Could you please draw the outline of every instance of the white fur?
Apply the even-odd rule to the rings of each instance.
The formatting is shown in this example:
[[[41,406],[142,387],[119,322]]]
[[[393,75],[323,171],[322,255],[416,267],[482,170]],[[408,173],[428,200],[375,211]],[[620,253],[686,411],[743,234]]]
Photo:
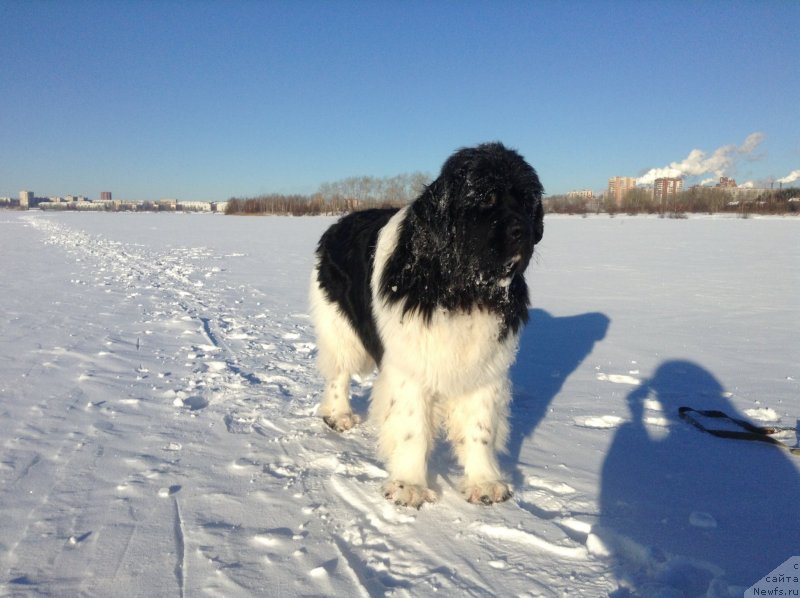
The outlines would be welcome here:
[[[329,301],[317,282],[317,265],[314,266],[310,287],[310,305],[312,318],[317,335],[318,349],[318,365],[326,383],[323,400],[318,413],[333,422],[332,427],[341,432],[351,428],[360,421],[352,412],[349,393],[351,377],[355,374],[366,374],[372,371],[376,364],[366,351],[352,326],[336,305]]]
[[[518,343],[518,335],[510,334],[500,342],[501,321],[496,315],[477,309],[468,314],[439,309],[427,324],[416,314],[402,314],[402,301],[391,305],[379,299],[376,292],[386,262],[396,248],[398,231],[408,209],[403,209],[391,218],[379,234],[372,280],[373,312],[384,347],[382,363],[372,391],[370,416],[379,427],[379,452],[387,464],[389,480],[383,489],[387,498],[397,503],[418,507],[424,502],[436,500],[427,482],[427,459],[438,431],[444,430],[464,471],[463,493],[470,502],[498,502],[509,497],[509,488],[502,478],[495,453],[504,447],[508,432],[508,407],[510,400],[509,369],[514,360]],[[353,374],[371,370],[374,365],[345,316],[324,295],[318,285],[315,267],[311,287],[312,314],[319,341],[319,366],[326,380],[326,387],[320,413],[330,419],[335,429],[346,430],[356,423],[349,404],[349,382]]]

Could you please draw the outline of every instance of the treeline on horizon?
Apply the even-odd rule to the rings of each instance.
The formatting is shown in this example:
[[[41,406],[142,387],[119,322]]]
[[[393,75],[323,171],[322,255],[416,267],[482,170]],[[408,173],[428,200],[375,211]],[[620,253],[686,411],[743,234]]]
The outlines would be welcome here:
[[[655,199],[652,189],[635,189],[628,192],[619,204],[610,196],[592,200],[564,195],[556,195],[545,198],[546,211],[552,213],[585,215],[591,213],[626,214],[632,215],[645,214],[657,214],[665,216],[676,217],[690,213],[731,213],[744,215],[755,214],[800,214],[800,188],[787,188],[775,190],[765,190],[757,194],[744,190],[740,195],[722,188],[706,187],[694,187],[676,194],[663,201]]]
[[[358,210],[373,208],[402,207],[420,195],[431,179],[430,175],[418,172],[387,177],[351,177],[335,182],[321,184],[317,192],[310,195],[294,194],[265,194],[248,198],[232,198],[228,200],[225,213],[230,214],[257,215],[339,215]]]
[[[544,201],[547,213],[587,215],[592,213],[623,214],[654,214],[675,217],[690,213],[776,214],[800,214],[800,189],[796,187],[765,191],[755,194],[746,190],[739,192],[713,187],[693,187],[661,201],[654,198],[652,189],[637,188],[628,192],[619,205],[609,196],[592,199],[555,195],[546,197]],[[401,207],[417,198],[432,179],[428,174],[418,172],[390,177],[351,177],[331,183],[324,183],[312,195],[271,193],[247,198],[230,198],[227,203],[225,214],[254,215],[340,215],[359,210],[374,208]]]

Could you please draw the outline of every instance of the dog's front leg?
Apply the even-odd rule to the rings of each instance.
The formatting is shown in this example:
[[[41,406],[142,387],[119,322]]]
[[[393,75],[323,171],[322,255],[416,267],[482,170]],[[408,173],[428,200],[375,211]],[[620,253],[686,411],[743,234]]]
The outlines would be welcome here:
[[[503,480],[497,458],[497,451],[503,448],[508,433],[507,414],[510,397],[509,386],[505,380],[449,401],[447,419],[447,433],[460,464],[464,467],[464,477],[462,487],[462,493],[469,502],[487,504],[505,501],[511,496],[511,491],[507,483]]]
[[[379,447],[388,469],[389,479],[384,486],[384,496],[395,504],[418,508],[425,502],[434,502],[437,496],[427,486],[427,461],[433,440],[433,428],[431,399],[413,379],[403,374],[402,370],[384,363],[373,388],[373,415],[379,428]]]

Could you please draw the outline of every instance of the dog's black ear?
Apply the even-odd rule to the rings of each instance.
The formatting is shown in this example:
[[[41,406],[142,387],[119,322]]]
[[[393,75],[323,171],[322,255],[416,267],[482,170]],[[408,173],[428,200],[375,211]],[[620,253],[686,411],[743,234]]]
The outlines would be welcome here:
[[[414,223],[413,228],[414,243],[420,243],[426,247],[446,246],[448,226],[447,221],[447,192],[440,176],[424,189],[420,196],[411,204],[410,208]]]
[[[470,179],[477,155],[480,148],[462,148],[451,155],[442,167],[440,175],[437,181],[441,183],[441,189],[446,196],[450,198],[459,197],[463,195],[468,187],[472,182]]]
[[[420,227],[428,229],[438,235],[444,234],[448,229],[449,210],[459,203],[452,200],[461,196],[467,183],[468,169],[457,157],[458,152],[445,162],[438,177],[432,182],[412,204],[413,211],[420,219]]]

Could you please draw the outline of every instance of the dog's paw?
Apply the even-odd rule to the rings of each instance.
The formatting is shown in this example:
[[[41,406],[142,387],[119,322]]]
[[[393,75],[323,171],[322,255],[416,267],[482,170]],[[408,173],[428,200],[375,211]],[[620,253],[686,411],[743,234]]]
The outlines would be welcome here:
[[[508,500],[512,495],[510,487],[503,481],[495,480],[497,481],[490,481],[477,484],[467,484],[464,489],[463,493],[467,501],[474,504],[490,505]]]
[[[359,416],[352,413],[344,413],[346,414],[332,415],[324,415],[322,418],[325,424],[329,426],[332,429],[338,432],[344,432],[354,427],[361,421]]]
[[[431,490],[422,485],[412,484],[396,480],[391,480],[384,485],[384,495],[386,499],[397,505],[412,507],[418,509],[426,502],[434,503],[437,498],[435,493]]]

